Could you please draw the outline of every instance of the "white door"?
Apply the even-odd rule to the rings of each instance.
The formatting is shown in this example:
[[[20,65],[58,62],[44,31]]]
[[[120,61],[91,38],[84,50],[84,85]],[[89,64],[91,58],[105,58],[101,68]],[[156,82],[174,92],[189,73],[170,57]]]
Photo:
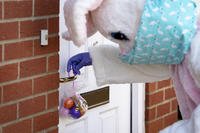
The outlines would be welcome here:
[[[92,109],[87,111],[86,115],[81,118],[77,120],[68,119],[59,117],[59,133],[130,133],[132,127],[131,124],[131,104],[136,107],[143,104],[144,103],[138,104],[138,98],[133,102],[131,102],[131,90],[129,84],[125,84],[121,85],[110,85],[110,101],[109,103]],[[106,40],[99,34],[94,35],[88,42],[88,44],[83,47],[79,48],[75,47],[72,43],[64,40],[60,37],[60,53],[59,51],[60,59],[60,77],[66,77],[67,75],[66,70],[67,60],[72,56],[78,53],[86,51],[88,46],[92,46],[92,44],[98,42],[98,44],[103,44]],[[96,86],[94,74],[92,67],[87,67],[80,72],[82,73],[75,83],[78,85],[78,93],[88,92],[97,89],[102,88]],[[60,34],[66,30],[62,9],[63,9],[64,0],[60,0]],[[137,112],[141,110],[134,110],[133,117],[135,121],[133,128],[133,133],[144,133],[138,130],[138,125],[137,121],[139,120]],[[64,83],[66,84],[61,84],[59,89],[60,93],[60,100],[65,93],[67,93],[67,88],[71,88],[70,84]],[[135,91],[134,96],[137,92],[139,86],[135,85],[134,90]],[[143,115],[144,112],[140,114]]]

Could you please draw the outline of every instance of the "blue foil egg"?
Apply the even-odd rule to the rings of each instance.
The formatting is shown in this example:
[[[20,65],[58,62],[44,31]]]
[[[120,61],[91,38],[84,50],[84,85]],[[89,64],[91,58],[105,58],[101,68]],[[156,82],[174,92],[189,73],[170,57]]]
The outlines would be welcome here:
[[[71,110],[70,108],[70,112],[69,112],[74,119],[77,119],[81,117],[81,113],[79,109],[75,107],[74,106]]]

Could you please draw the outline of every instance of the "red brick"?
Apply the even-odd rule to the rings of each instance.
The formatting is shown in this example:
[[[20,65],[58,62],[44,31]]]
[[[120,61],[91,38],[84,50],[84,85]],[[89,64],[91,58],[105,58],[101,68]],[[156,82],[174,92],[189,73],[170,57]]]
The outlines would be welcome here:
[[[156,82],[152,83],[147,83],[145,84],[146,92],[149,93],[154,92],[156,89]]]
[[[24,101],[20,102],[19,105],[19,117],[23,117],[31,115],[36,113],[41,112],[45,110],[45,96],[40,96],[38,97]]]
[[[148,123],[146,123],[146,133],[157,133],[161,130],[163,129],[163,119],[158,119],[158,120]]]
[[[4,86],[3,89],[3,102],[5,102],[17,100],[31,95],[32,93],[32,80],[26,80],[28,81],[24,81],[8,85]]]
[[[16,59],[25,57],[29,57],[33,55],[33,41],[25,41],[27,42],[22,42],[10,44],[6,44],[5,47],[5,60]]]
[[[150,121],[154,119],[155,119],[156,113],[156,108],[151,108],[153,109],[146,109],[145,113],[145,117],[146,121]]]
[[[40,16],[47,15],[58,14],[59,12],[59,1],[57,0],[35,0],[35,16]]]
[[[2,62],[2,53],[3,55],[2,50],[2,46],[0,44],[0,62]]]
[[[28,17],[32,16],[32,1],[30,0],[22,0],[20,1],[5,1],[4,4],[4,18],[8,19],[9,18],[15,18]]]
[[[32,124],[31,120],[23,120],[25,121],[20,121],[16,123],[9,125],[5,127],[3,127],[3,133],[32,133],[32,126],[31,122]]]
[[[150,95],[146,95],[146,106],[149,107],[153,105],[155,105],[163,101],[164,94],[163,91],[161,91]]]
[[[43,73],[47,72],[46,71],[46,58],[44,57],[42,58],[34,59],[26,61],[20,63],[20,77],[26,77],[35,75]]]
[[[39,93],[46,92],[50,90],[53,90],[58,89],[59,85],[59,74],[57,73],[55,74],[49,75],[41,77],[34,79],[34,94]]]
[[[176,99],[172,101],[171,100],[172,111],[173,111],[177,110],[178,106],[177,100]]]
[[[43,20],[38,20],[28,21],[24,21],[20,22],[21,27],[20,30],[20,35],[23,39],[25,37],[40,36],[40,30],[43,29],[47,29],[47,20],[45,19]]]
[[[53,55],[55,56],[50,56],[48,59],[48,72],[54,71],[58,71],[59,67],[59,55]]]
[[[57,112],[52,112],[39,116],[35,117],[34,120],[34,132],[40,131],[44,129],[50,128],[51,127],[55,127],[53,126],[58,125],[58,112],[56,111]]]
[[[0,2],[0,19],[2,19],[2,2]]]
[[[16,62],[15,64],[11,64],[2,66],[0,66],[0,82],[10,81],[13,80],[17,79],[18,73],[18,65]]]
[[[175,93],[173,88],[168,88],[170,89],[166,89],[165,92],[165,100],[166,100],[176,97]]]
[[[18,38],[18,22],[8,22],[4,23],[0,23],[0,33],[1,37],[0,35],[0,41],[5,40],[9,40]]]
[[[163,104],[158,106],[157,109],[157,116],[155,117],[159,117],[164,115],[170,112],[170,102]]]
[[[164,127],[167,127],[172,124],[178,120],[178,116],[177,112],[174,113],[169,115],[164,118]]]
[[[48,109],[51,108],[57,107],[59,102],[58,100],[59,94],[57,90],[56,92],[55,92],[48,94]]]
[[[160,89],[166,87],[171,86],[171,80],[169,79],[167,80],[159,81],[158,84],[158,89]]]
[[[54,38],[49,38],[49,42],[47,46],[42,47],[41,45],[40,47],[40,43],[39,40],[34,41],[34,55],[39,55],[46,54],[54,52],[58,52],[59,48],[59,38],[57,37],[52,37]]]
[[[0,85],[0,105],[2,102],[2,87]]]
[[[9,105],[0,107],[0,125],[11,121],[16,120],[17,116],[17,108],[16,104],[12,104],[14,105]]]
[[[57,17],[55,18],[50,18],[48,21],[48,26],[49,34],[56,33],[60,32],[59,31],[59,18]]]
[[[47,132],[48,133],[58,133],[58,128],[54,129],[53,129]]]

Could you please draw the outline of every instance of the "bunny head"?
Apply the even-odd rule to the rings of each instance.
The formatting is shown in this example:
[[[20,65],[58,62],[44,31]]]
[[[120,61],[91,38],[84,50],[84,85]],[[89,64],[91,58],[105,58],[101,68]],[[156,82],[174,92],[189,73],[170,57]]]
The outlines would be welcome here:
[[[105,37],[119,44],[122,51],[128,47],[128,49],[134,44],[134,40],[137,29],[139,25],[139,22],[142,11],[143,10],[144,0],[88,0],[66,0],[64,7],[65,22],[67,27],[68,31],[63,34],[63,38],[67,40],[72,40],[76,46],[80,46],[86,43],[88,37],[89,37],[98,31]]]

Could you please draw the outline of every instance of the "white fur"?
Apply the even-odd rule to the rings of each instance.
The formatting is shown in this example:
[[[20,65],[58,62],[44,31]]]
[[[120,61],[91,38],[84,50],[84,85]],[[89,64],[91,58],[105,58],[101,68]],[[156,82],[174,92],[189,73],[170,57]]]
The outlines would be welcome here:
[[[85,1],[79,0],[66,0],[64,7],[64,12],[66,25],[68,28],[68,33],[65,33],[64,36],[65,39],[69,39],[73,40],[76,45],[79,46],[85,43],[87,39],[87,30],[89,30],[89,32],[94,32],[93,26],[89,12],[95,10],[101,4],[102,0],[83,0]],[[88,25],[89,27],[86,26]]]

